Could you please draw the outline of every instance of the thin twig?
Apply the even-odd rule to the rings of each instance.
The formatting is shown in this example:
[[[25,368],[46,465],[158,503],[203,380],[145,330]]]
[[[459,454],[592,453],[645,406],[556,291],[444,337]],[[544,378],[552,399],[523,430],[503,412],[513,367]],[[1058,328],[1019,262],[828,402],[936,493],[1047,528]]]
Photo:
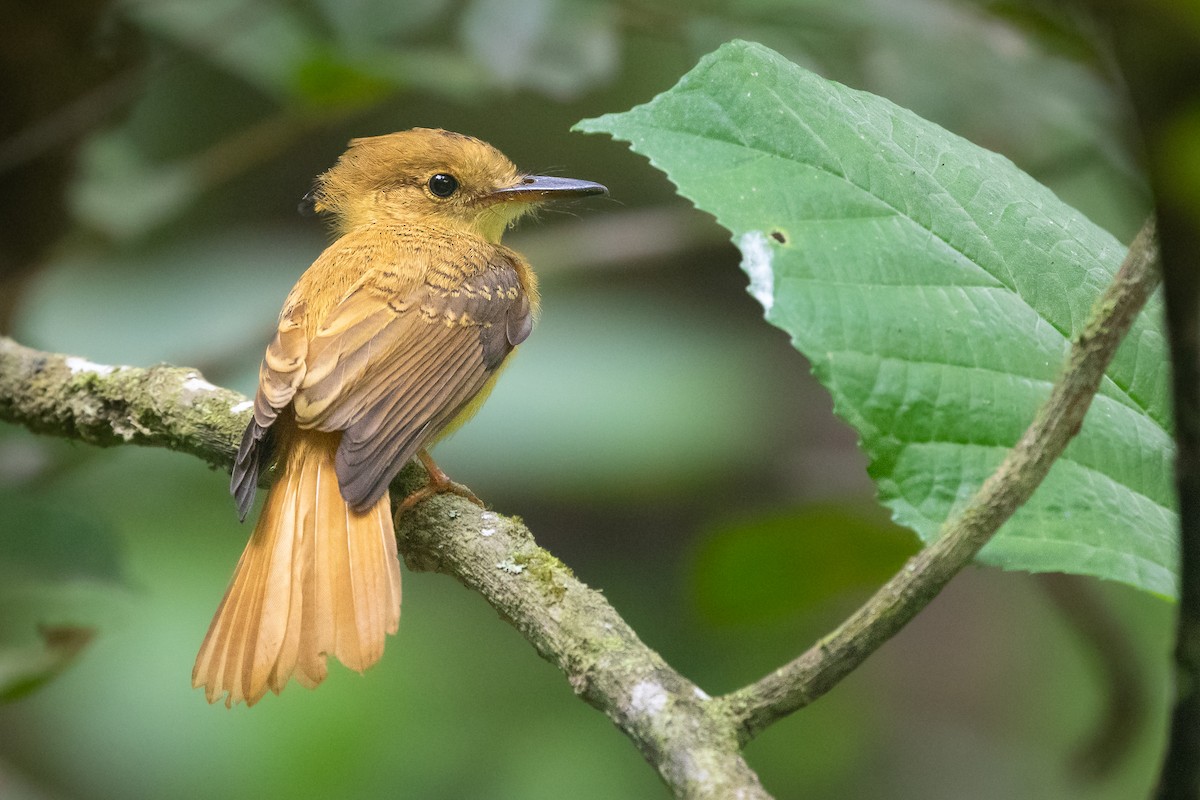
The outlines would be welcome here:
[[[1117,347],[1158,283],[1156,227],[1152,219],[1140,230],[1112,284],[1093,307],[1085,327],[1073,344],[1063,374],[1035,419],[999,467],[958,515],[945,521],[935,542],[918,554],[839,627],[792,662],[724,698],[738,722],[741,739],[744,743],[775,721],[822,696],[911,621],[979,551],[1007,519],[1030,497],[1080,426]]]

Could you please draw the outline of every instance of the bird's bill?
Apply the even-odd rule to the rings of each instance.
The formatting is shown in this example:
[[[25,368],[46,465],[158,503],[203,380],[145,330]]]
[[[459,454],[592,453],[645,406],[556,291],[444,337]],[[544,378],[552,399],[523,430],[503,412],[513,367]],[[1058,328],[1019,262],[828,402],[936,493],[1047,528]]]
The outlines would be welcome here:
[[[607,188],[599,183],[576,179],[536,175],[523,177],[516,185],[495,190],[491,196],[498,201],[540,202],[551,200],[594,195],[607,194]]]

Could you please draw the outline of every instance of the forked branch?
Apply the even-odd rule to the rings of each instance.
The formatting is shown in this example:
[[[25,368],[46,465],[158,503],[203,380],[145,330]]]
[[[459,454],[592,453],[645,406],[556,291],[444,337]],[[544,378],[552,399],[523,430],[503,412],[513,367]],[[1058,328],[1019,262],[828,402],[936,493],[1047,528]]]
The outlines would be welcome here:
[[[1094,307],[1084,331],[1073,344],[1063,375],[1034,422],[998,470],[957,517],[946,522],[937,541],[915,557],[846,622],[791,663],[729,695],[712,698],[647,647],[600,593],[581,583],[563,563],[536,545],[527,527],[517,519],[483,511],[457,496],[443,495],[424,502],[404,517],[397,536],[409,568],[446,573],[478,592],[548,660],[560,668],[577,694],[609,717],[637,746],[678,798],[767,798],[767,793],[741,755],[741,747],[761,730],[828,691],[906,624],[962,569],[1003,523],[1030,496],[1080,425],[1118,344],[1157,283],[1155,230],[1149,222],[1135,241],[1114,282]],[[131,444],[159,446],[191,453],[216,466],[228,469],[250,407],[244,396],[208,384],[195,371],[166,367],[147,369],[102,366],[79,359],[32,350],[0,336],[0,419],[46,434],[104,445]],[[421,481],[420,468],[409,464],[392,487],[401,494]]]

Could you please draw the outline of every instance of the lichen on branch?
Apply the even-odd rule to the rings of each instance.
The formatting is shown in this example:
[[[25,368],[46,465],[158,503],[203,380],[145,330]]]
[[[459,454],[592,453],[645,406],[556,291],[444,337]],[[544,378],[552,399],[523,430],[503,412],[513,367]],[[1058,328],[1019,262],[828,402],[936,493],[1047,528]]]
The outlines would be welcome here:
[[[0,336],[0,420],[19,424],[35,432],[83,441],[100,446],[131,444],[162,447],[196,455],[215,467],[228,468],[249,414],[250,403],[242,394],[210,384],[195,370],[164,365],[148,368],[102,365],[81,358],[33,350]]]

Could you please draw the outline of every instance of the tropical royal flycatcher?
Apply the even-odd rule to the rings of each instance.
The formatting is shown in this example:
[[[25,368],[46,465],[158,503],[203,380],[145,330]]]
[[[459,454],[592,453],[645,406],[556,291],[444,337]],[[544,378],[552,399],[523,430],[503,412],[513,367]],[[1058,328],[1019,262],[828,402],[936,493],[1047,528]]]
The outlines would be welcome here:
[[[466,491],[450,482],[425,449],[468,419],[483,402],[512,351],[529,336],[538,308],[537,280],[526,260],[500,243],[502,233],[522,215],[548,200],[606,193],[604,186],[587,181],[523,174],[499,151],[478,139],[442,130],[415,129],[355,141],[304,199],[314,211],[331,216],[338,236],[290,291],[261,366],[253,414],[236,457],[230,485],[242,520],[249,513],[262,472],[275,465],[277,474],[252,535],[200,649],[193,672],[193,686],[204,687],[207,700],[254,704],[269,690],[279,693],[292,676],[311,689],[325,678],[327,654],[360,672],[381,658],[386,635],[397,631],[401,601],[400,576],[388,485],[404,464],[417,455],[426,465],[430,483],[405,500],[400,511],[439,491]]]

